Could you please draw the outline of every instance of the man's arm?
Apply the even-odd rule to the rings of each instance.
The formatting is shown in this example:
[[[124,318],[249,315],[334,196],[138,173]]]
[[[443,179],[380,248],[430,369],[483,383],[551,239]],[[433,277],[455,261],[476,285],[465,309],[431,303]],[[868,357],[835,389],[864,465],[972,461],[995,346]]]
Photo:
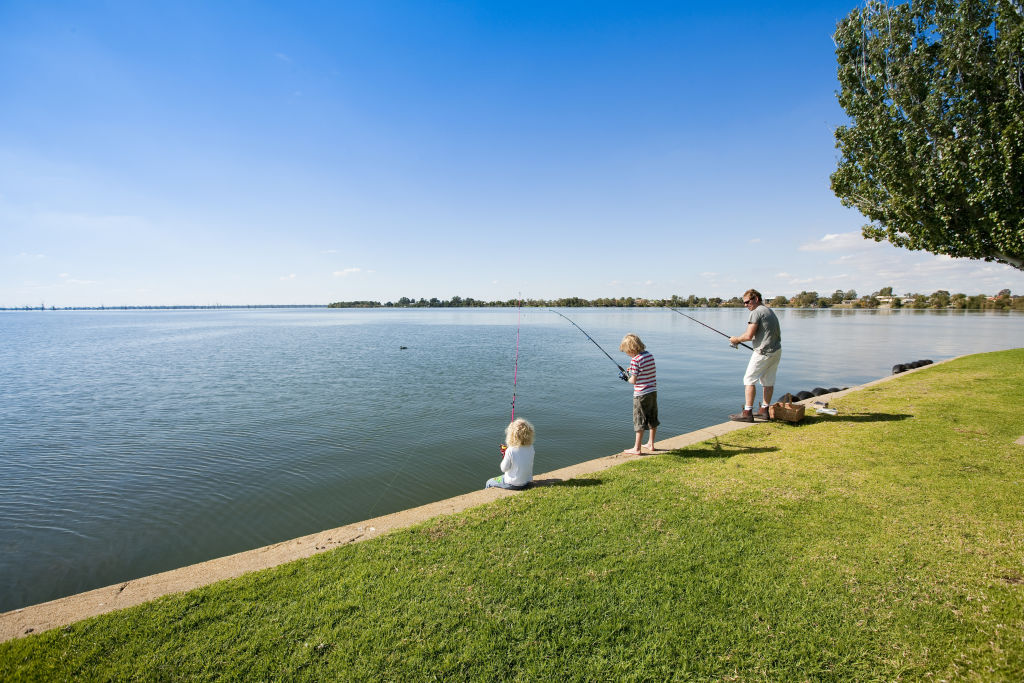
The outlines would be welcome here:
[[[746,331],[743,335],[739,336],[730,337],[729,340],[731,344],[735,345],[742,342],[753,340],[756,334],[758,327],[758,323],[749,323]]]

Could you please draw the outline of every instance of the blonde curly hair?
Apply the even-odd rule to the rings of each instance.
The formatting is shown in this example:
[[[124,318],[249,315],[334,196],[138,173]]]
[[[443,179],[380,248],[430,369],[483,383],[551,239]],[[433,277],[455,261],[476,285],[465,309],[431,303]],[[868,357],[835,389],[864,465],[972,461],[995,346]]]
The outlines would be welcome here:
[[[634,356],[646,350],[646,348],[644,344],[636,334],[630,333],[623,338],[618,349],[632,356]]]
[[[528,446],[533,444],[535,436],[534,426],[524,419],[519,418],[509,424],[505,431],[507,445],[512,446]]]

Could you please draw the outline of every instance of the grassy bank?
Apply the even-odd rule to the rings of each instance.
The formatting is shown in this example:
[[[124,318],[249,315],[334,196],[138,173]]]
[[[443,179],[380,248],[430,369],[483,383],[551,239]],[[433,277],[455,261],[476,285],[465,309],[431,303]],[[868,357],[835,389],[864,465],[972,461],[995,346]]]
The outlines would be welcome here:
[[[497,679],[639,680],[658,679],[943,679],[1020,680],[1024,674],[1024,447],[1013,442],[1024,434],[1024,349],[973,356],[897,378],[838,400],[838,417],[810,417],[803,425],[762,425],[665,455],[654,456],[558,486],[535,489],[464,513],[277,568],[0,645],[0,680],[195,679],[211,678],[348,680]]]

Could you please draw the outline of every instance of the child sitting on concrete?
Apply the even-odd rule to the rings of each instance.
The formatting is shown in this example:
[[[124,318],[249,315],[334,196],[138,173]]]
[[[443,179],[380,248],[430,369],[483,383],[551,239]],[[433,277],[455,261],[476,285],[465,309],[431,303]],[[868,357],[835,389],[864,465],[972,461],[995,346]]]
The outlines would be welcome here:
[[[527,421],[520,418],[511,422],[506,429],[506,441],[508,445],[501,444],[502,457],[500,468],[504,473],[487,481],[485,488],[496,487],[514,490],[520,490],[526,488],[532,480],[533,474],[534,448],[533,444],[535,436],[534,427]]]

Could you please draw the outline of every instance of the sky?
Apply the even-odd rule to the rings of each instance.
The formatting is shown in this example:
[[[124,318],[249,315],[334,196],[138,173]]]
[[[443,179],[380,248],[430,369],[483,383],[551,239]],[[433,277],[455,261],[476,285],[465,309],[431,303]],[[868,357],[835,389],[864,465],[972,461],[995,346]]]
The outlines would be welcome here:
[[[730,298],[753,286],[768,296],[853,289],[864,295],[890,285],[898,292],[1024,293],[1024,273],[1002,265],[903,250],[859,236],[866,219],[833,196],[828,181],[838,161],[833,131],[847,119],[839,106],[832,32],[856,2],[632,2],[576,1],[456,2],[403,0],[314,2],[0,0],[0,306],[327,304],[334,301],[469,297],[478,299],[715,296]]]

